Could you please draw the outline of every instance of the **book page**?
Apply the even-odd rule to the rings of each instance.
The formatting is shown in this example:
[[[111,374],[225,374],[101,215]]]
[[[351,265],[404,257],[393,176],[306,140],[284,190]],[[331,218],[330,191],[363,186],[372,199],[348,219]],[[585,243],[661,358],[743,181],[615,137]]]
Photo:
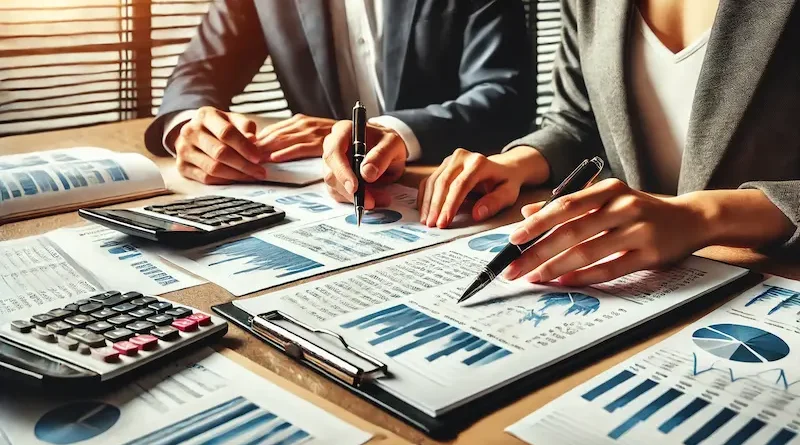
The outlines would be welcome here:
[[[278,309],[314,325],[328,328],[342,335],[350,344],[375,356],[388,365],[393,378],[377,380],[381,387],[432,416],[446,412],[502,385],[555,363],[721,286],[745,274],[744,269],[694,257],[669,270],[639,272],[599,286],[575,289],[498,279],[466,303],[459,305],[455,302],[481,269],[507,242],[513,226],[506,226],[428,250],[259,297],[235,302],[242,309],[254,315]]]
[[[577,443],[634,445],[645,444],[759,444],[782,445],[800,442],[800,304],[800,282],[773,277],[744,292],[728,303],[674,335],[577,387],[511,426],[506,431],[529,443],[539,445],[563,445]]]
[[[131,199],[165,189],[158,167],[144,156],[134,153],[117,153],[102,148],[82,147],[6,156],[0,157],[0,222],[21,215],[42,214],[48,210],[53,212],[115,198],[127,197]]]

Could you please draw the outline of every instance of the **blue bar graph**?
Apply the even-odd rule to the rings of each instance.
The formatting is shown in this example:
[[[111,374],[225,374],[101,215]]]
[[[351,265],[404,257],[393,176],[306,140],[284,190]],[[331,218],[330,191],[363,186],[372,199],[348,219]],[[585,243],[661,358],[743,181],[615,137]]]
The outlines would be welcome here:
[[[35,183],[28,173],[13,173],[14,178],[17,180],[23,191],[26,196],[36,195],[38,193],[38,189]]]
[[[459,353],[470,353],[467,357],[461,359],[461,363],[469,367],[487,365],[511,354],[511,352],[465,331],[409,307],[402,303],[367,315],[340,325],[344,329],[372,330],[375,335],[373,339],[369,340],[369,344],[376,346],[392,340],[402,339],[406,342],[401,346],[393,348],[385,353],[391,357],[397,357],[415,350],[424,350],[426,360],[430,362]],[[430,343],[446,339],[446,344],[434,346]]]
[[[608,412],[612,412],[619,408],[623,407],[641,395],[645,393],[657,385],[657,382],[648,379],[607,405],[603,408]]]
[[[211,267],[236,261],[243,261],[242,268],[234,273],[235,275],[267,270],[286,271],[276,276],[282,277],[305,272],[312,269],[324,266],[312,260],[254,237],[248,237],[213,248],[204,252],[202,256],[207,257],[218,255],[226,257],[224,259],[207,264]]]
[[[682,392],[674,388],[670,388],[666,392],[637,412],[627,420],[611,432],[609,433],[609,437],[617,439],[623,435],[632,428],[639,423],[645,421],[659,410],[683,394]]]
[[[377,232],[377,235],[385,237],[390,239],[409,243],[418,241],[420,238],[420,236],[416,234],[393,228],[388,230],[382,231]]]
[[[786,429],[783,429],[777,433],[770,440],[766,445],[786,445],[797,436],[797,433]]]
[[[586,400],[591,401],[604,394],[611,389],[612,389],[636,375],[632,371],[624,370],[607,381],[599,385],[581,396]]]
[[[670,418],[659,427],[659,431],[666,434],[670,432],[677,427],[690,418],[695,414],[710,404],[706,399],[695,398],[692,402]]]
[[[768,302],[771,300],[776,300],[776,304],[768,311],[768,315],[771,315],[783,309],[788,309],[800,306],[800,292],[775,286],[765,286],[766,290],[750,300],[744,305],[747,307],[762,302]]]
[[[59,187],[52,178],[49,173],[42,170],[34,170],[29,172],[38,186],[40,192],[59,191]]]
[[[767,424],[762,421],[754,418],[750,420],[747,424],[734,434],[724,445],[742,445],[751,437]]]
[[[685,441],[684,440],[684,445],[697,445],[699,444],[736,416],[736,412],[729,408],[725,407],[719,413],[706,423]]]
[[[0,180],[0,201],[7,200],[11,199],[9,198],[11,197],[7,187],[6,187],[5,183],[1,178]]]
[[[98,162],[104,167],[106,171],[107,171],[114,182],[126,181],[130,179],[127,174],[123,168],[115,161],[110,159],[105,159]]]

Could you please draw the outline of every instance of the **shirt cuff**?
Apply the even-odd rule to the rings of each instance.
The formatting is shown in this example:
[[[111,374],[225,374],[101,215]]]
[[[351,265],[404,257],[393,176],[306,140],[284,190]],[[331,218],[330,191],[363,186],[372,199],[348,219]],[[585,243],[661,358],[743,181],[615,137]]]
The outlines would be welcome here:
[[[420,144],[412,129],[403,121],[395,117],[386,115],[379,116],[369,119],[369,123],[377,124],[395,131],[401,138],[406,146],[407,154],[407,162],[412,162],[420,159],[422,155]]]
[[[165,116],[166,125],[165,123],[162,139],[162,143],[166,151],[175,157],[176,155],[174,147],[169,146],[167,142],[173,131],[177,131],[182,125],[195,117],[196,110],[183,110],[185,111],[175,112]]]

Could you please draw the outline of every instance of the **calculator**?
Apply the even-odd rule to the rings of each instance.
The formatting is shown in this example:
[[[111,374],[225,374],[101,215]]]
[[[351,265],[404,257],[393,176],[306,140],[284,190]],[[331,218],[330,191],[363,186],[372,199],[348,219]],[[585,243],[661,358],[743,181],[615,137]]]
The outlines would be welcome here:
[[[284,212],[270,205],[245,199],[219,196],[204,196],[174,201],[163,205],[153,205],[141,208],[100,210],[96,209],[79,209],[79,215],[88,220],[129,235],[143,238],[163,244],[180,247],[188,247],[205,244],[242,234],[249,231],[266,228],[283,220],[286,216]]]
[[[76,299],[68,304],[50,304],[3,322],[0,326],[0,384],[18,382],[34,388],[62,391],[106,388],[113,381],[128,381],[124,377],[133,377],[144,371],[173,361],[177,355],[207,344],[225,335],[229,325],[222,319],[164,299],[133,292],[106,291]]]

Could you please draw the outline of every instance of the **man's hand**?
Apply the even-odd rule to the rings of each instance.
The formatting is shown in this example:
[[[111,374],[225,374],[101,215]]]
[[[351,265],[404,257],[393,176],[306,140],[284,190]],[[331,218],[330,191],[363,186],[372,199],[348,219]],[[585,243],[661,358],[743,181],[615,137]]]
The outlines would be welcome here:
[[[335,120],[324,118],[306,116],[301,114],[297,114],[292,117],[264,128],[259,132],[256,138],[256,145],[261,149],[263,161],[278,162],[283,162],[297,159],[321,156],[323,151],[323,141],[330,132]]]
[[[178,170],[183,176],[205,184],[226,184],[234,182],[254,182],[266,179],[266,170],[260,166],[261,156],[254,142],[255,138],[256,124],[244,115],[220,111],[212,107],[204,107],[199,109],[192,120],[183,125],[173,144],[176,153]]]
[[[406,165],[407,151],[404,141],[395,131],[376,125],[368,124],[366,134],[367,152],[361,167],[361,175],[368,184],[365,195],[365,209],[390,205],[390,197],[381,191],[381,186],[396,181],[403,173]],[[330,195],[339,202],[352,202],[357,186],[357,179],[351,167],[350,150],[352,121],[338,121],[333,127],[329,135],[325,138],[323,146],[324,150],[323,154],[325,174],[325,179]]]

